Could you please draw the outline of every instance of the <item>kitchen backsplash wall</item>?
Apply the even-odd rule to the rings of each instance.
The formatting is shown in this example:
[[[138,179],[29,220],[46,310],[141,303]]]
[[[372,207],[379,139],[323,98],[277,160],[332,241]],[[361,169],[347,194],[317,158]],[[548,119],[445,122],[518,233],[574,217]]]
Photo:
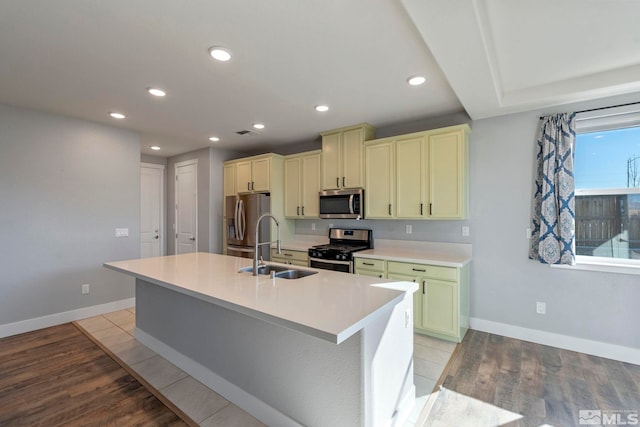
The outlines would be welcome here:
[[[391,220],[322,220],[296,220],[295,234],[328,236],[328,230],[331,224],[335,227],[354,228],[365,228],[374,230],[374,239],[383,239],[459,243],[471,243],[471,236],[462,236],[462,227],[469,227],[471,235],[474,231],[470,220],[452,221],[413,221]],[[407,234],[408,225],[411,229],[411,234]],[[315,223],[315,231],[313,228]]]

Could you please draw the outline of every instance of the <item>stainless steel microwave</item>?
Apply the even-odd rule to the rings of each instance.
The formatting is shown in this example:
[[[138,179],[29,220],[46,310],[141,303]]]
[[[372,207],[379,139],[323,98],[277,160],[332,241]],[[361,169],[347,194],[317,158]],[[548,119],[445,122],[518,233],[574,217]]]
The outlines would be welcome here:
[[[332,190],[322,191],[319,194],[319,204],[320,218],[327,219],[360,219],[364,218],[364,190],[361,188],[355,188],[353,189]]]

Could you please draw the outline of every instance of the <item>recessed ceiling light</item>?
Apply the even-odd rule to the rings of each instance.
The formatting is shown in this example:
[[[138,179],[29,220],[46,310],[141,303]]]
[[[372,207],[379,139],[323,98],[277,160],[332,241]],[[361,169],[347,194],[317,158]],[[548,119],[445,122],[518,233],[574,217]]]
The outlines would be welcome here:
[[[157,88],[149,87],[151,88],[147,88],[148,93],[154,96],[158,97],[162,97],[166,96],[166,92],[164,90]]]
[[[210,138],[209,136],[209,140],[212,142],[216,142],[220,141],[220,138],[215,136],[211,136]]]
[[[257,123],[253,124],[253,126],[255,129],[264,129],[265,127],[265,125],[261,123]]]
[[[223,62],[228,61],[231,59],[231,55],[229,51],[226,49],[222,47],[216,46],[214,46],[209,49],[209,54],[215,59]]]
[[[156,145],[148,147],[153,150],[157,151],[161,149],[159,146],[155,146]]]
[[[124,114],[116,112],[110,112],[109,114],[112,118],[119,119],[124,119],[126,116]]]
[[[426,78],[422,76],[416,75],[417,76],[412,76],[407,79],[408,84],[414,86],[418,86],[423,84],[426,82]]]
[[[329,107],[326,105],[317,105],[316,107],[315,105],[315,110],[319,112],[325,112],[329,110]]]

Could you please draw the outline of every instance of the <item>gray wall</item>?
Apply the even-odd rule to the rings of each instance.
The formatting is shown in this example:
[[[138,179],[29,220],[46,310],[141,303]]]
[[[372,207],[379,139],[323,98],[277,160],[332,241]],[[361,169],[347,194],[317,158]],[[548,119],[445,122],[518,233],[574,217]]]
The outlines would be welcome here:
[[[640,348],[640,337],[636,325],[640,324],[640,311],[637,307],[640,296],[639,277],[631,275],[585,271],[571,271],[550,267],[528,259],[528,243],[526,229],[530,223],[531,202],[534,185],[535,138],[540,110],[473,122],[470,142],[471,164],[471,223],[473,251],[471,311],[472,317],[592,340]],[[547,303],[547,315],[539,315],[535,313],[536,300]],[[567,106],[566,111],[580,110],[585,106]]]
[[[0,219],[0,234],[3,243],[0,247],[0,325],[134,297],[133,281],[126,276],[104,269],[102,262],[135,258],[139,255],[139,169],[140,149],[138,136],[132,132],[84,121],[18,108],[0,105]],[[115,228],[129,228],[129,238],[115,238]],[[80,286],[85,283],[92,285],[90,294],[82,295]]]

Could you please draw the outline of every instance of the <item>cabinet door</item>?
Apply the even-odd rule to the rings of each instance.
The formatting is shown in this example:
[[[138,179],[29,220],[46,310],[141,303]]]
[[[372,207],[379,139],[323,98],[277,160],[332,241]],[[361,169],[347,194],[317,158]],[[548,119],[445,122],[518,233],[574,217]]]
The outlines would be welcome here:
[[[458,336],[458,284],[454,282],[450,282],[427,278],[423,280],[423,287],[426,297],[423,302],[423,329],[434,332],[454,336]]]
[[[429,158],[430,214],[431,218],[464,218],[463,193],[464,161],[463,132],[457,131],[450,133],[434,135],[429,138]]]
[[[263,159],[252,160],[251,172],[252,176],[252,191],[261,192],[266,192],[270,191],[270,158],[265,158]]]
[[[302,172],[301,183],[301,214],[305,217],[319,217],[319,199],[321,167],[321,158],[319,153],[317,154],[307,155],[302,157],[302,163],[301,168]]]
[[[341,155],[340,150],[340,132],[337,132],[322,136],[322,189],[326,190],[337,189],[341,185],[340,160]]]
[[[245,193],[251,191],[251,160],[241,161],[236,164],[236,174],[235,185],[237,193]]]
[[[293,158],[287,158],[284,163],[285,171],[284,170],[285,182],[285,193],[284,197],[285,201],[285,217],[298,217],[301,213],[300,195],[301,191],[300,185],[301,181],[301,157],[295,157]]]
[[[397,206],[396,213],[396,218],[424,218],[428,210],[426,192],[426,144],[424,135],[413,138],[396,140],[396,175],[397,179],[396,188],[396,202]]]
[[[379,218],[388,219],[394,216],[393,196],[394,188],[394,166],[393,141],[386,142],[367,146],[365,149],[366,163],[367,164],[365,201],[365,217],[370,218]]]
[[[236,163],[231,163],[233,164],[228,164],[224,165],[223,184],[224,192],[224,196],[236,195],[236,180],[235,176],[236,172]]]
[[[364,137],[362,128],[358,128],[344,131],[342,135],[342,173],[340,176],[340,186],[346,188],[354,188],[363,186],[363,145]]]
[[[404,281],[419,283],[419,288],[413,295],[413,311],[414,327],[422,329],[424,328],[424,318],[423,301],[424,297],[423,290],[423,286],[418,276],[412,276],[395,273],[388,273],[388,278],[393,280]]]

